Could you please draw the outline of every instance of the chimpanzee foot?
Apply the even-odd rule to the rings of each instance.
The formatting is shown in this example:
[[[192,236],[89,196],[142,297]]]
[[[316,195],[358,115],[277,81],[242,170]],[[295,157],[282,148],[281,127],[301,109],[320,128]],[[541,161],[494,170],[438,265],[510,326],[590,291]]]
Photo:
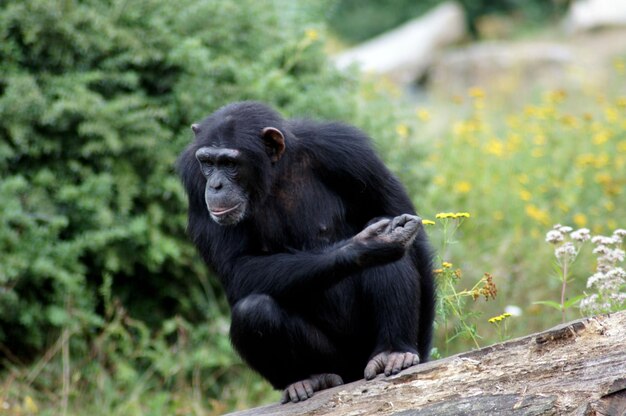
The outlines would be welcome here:
[[[326,373],[322,374],[312,375],[310,378],[290,384],[283,392],[282,396],[281,403],[286,403],[290,401],[295,403],[301,401],[303,401],[313,396],[314,392],[341,385],[344,383],[340,376],[335,374]]]
[[[368,363],[364,371],[364,376],[366,380],[371,380],[378,374],[383,373],[387,376],[394,375],[398,373],[402,370],[410,367],[419,364],[420,360],[417,354],[410,352],[382,352],[373,357]]]

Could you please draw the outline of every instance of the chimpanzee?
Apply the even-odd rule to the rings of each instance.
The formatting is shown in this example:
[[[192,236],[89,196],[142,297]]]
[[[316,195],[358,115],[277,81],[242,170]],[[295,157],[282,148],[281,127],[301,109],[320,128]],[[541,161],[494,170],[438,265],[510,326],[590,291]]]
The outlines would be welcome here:
[[[257,102],[238,102],[221,108],[198,124],[191,125],[196,138],[179,157],[178,168],[189,199],[188,231],[204,260],[219,276],[232,311],[230,335],[233,345],[247,363],[278,389],[284,389],[282,402],[306,400],[316,391],[362,378],[371,379],[381,372],[388,376],[428,359],[432,336],[435,296],[430,247],[421,223],[403,187],[377,157],[366,135],[354,127],[336,122],[318,122],[307,120],[286,120],[270,107]]]

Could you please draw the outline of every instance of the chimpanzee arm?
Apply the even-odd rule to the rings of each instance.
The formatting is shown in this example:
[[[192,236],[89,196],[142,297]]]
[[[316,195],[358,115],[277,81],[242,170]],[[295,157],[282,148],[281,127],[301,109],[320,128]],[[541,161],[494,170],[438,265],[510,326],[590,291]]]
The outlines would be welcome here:
[[[322,250],[312,251],[301,251],[263,255],[229,254],[222,252],[221,261],[211,261],[223,281],[229,300],[233,304],[252,293],[266,294],[278,299],[287,297],[292,300],[315,291],[322,291],[346,277],[363,268],[392,262],[401,258],[412,243],[421,224],[420,218],[409,215],[402,215],[391,220],[385,219],[372,224],[352,238],[337,243]]]

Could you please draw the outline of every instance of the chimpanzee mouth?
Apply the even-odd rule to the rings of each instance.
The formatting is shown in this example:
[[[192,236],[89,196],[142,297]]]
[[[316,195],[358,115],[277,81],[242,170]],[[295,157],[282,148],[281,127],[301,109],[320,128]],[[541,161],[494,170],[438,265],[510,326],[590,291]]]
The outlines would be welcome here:
[[[241,202],[230,208],[214,208],[210,209],[210,213],[214,216],[219,217],[227,214],[232,212],[236,210],[240,207],[242,203]]]

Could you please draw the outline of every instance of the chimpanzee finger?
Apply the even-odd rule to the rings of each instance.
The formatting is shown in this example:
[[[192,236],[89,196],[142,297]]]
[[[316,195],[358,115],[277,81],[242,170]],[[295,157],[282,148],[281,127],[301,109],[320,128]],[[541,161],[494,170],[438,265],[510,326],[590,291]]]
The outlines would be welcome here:
[[[315,391],[313,386],[311,380],[306,380],[302,382],[304,389],[305,392],[307,397],[305,398],[309,398],[313,396]]]
[[[397,361],[398,356],[396,353],[392,353],[388,355],[388,359],[385,368],[384,373],[387,377],[398,372],[400,370],[394,370],[398,367],[401,367],[402,363],[402,361],[401,360],[398,366]]]
[[[417,354],[414,354],[410,352],[408,352],[404,354],[404,360],[402,368],[405,369],[410,367],[419,363],[419,358]]]
[[[295,391],[297,395],[298,401],[302,401],[306,400],[309,396],[307,393],[305,386],[306,381],[303,381],[295,383]],[[310,383],[309,386],[310,388]]]
[[[414,353],[413,361],[413,365],[416,365],[420,363],[420,359],[419,355],[415,354]]]
[[[370,380],[374,378],[375,378],[378,373],[377,368],[377,364],[370,361],[367,365],[364,371],[364,377],[366,380]]]
[[[402,215],[394,217],[391,223],[391,228],[393,229],[404,226],[410,220],[411,216],[407,214],[402,214]]]
[[[291,402],[296,403],[299,401],[298,395],[296,391],[295,383],[294,383],[287,388],[289,396]]]
[[[385,368],[386,359],[387,355],[386,353],[379,353],[370,360],[366,366],[364,371],[364,375],[366,380],[370,380],[376,377],[376,375],[382,372]]]
[[[385,218],[373,224],[366,228],[373,234],[370,235],[379,235],[387,230],[391,221],[390,219]]]
[[[371,239],[376,237],[386,231],[391,220],[387,219],[382,219],[368,226],[360,232],[354,237],[357,241],[366,242]]]
[[[333,374],[327,374],[325,378],[326,389],[327,388],[329,388],[339,386],[344,384],[343,380],[339,375]]]
[[[392,374],[396,374],[403,370],[405,368],[404,363],[405,355],[401,353],[397,353],[399,354],[395,354],[395,362],[392,370]]]

